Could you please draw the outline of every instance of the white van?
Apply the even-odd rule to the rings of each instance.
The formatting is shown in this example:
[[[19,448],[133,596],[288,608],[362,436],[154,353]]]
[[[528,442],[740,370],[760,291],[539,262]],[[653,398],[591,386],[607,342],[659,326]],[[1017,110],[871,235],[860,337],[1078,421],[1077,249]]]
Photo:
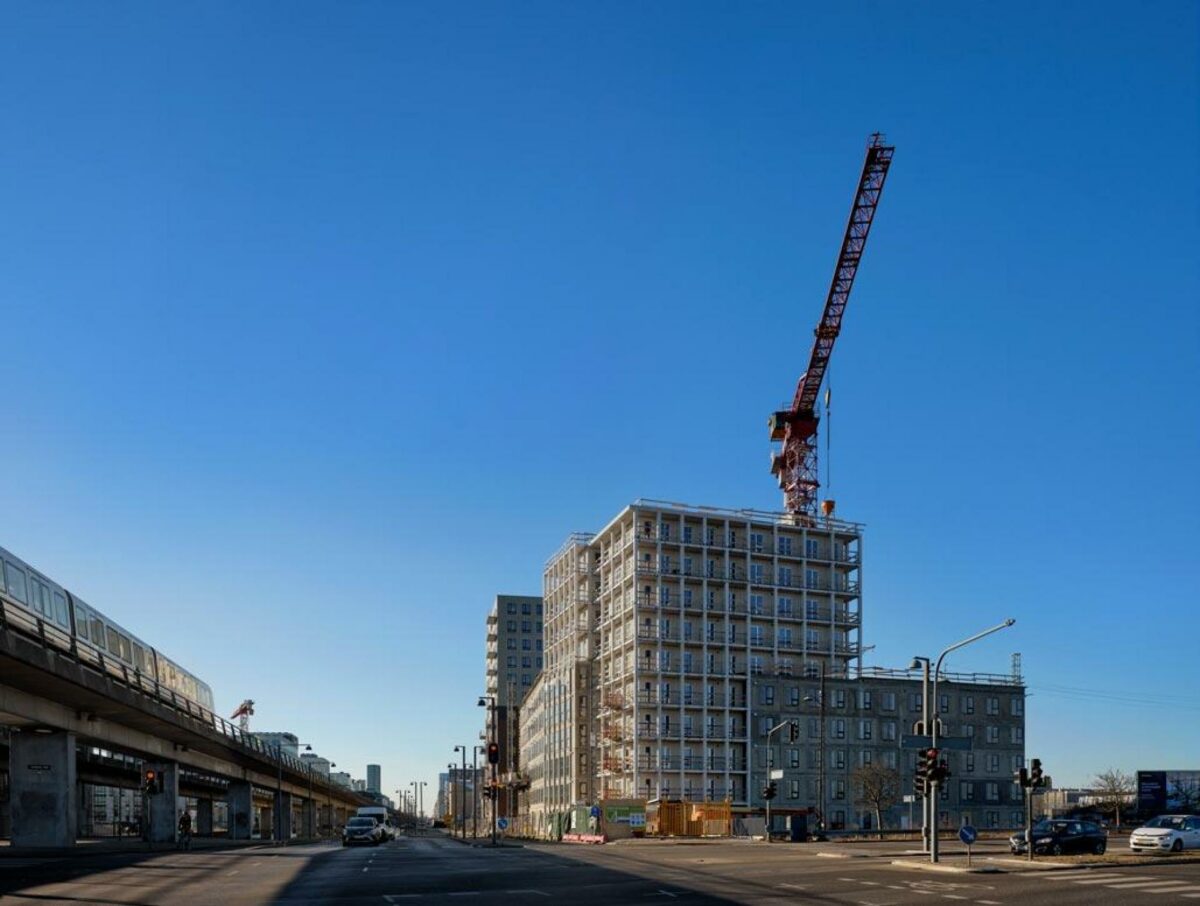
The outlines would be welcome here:
[[[373,818],[382,828],[385,840],[394,840],[397,835],[397,831],[390,821],[387,808],[380,806],[365,806],[358,809],[356,815],[359,817],[366,817]]]

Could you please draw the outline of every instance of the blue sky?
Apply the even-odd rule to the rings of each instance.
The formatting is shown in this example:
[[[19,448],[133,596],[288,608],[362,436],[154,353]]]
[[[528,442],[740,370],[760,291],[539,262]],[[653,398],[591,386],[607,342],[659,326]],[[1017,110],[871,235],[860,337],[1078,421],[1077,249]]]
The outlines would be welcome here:
[[[7,4],[0,16],[0,376],[5,412],[0,474],[4,529],[0,541],[208,680],[223,711],[252,696],[258,729],[290,729],[357,776],[379,760],[387,789],[434,776],[479,727],[484,616],[495,593],[539,593],[541,566],[569,531],[596,529],[638,495],[722,506],[778,508],[764,423],[803,371],[869,132],[885,130],[897,155],[833,364],[832,489],[842,516],[867,523],[864,608],[868,663],[897,666],[1013,615],[1016,627],[950,657],[950,668],[1004,672],[1020,650],[1031,689],[1027,748],[1059,782],[1082,783],[1101,768],[1195,767],[1200,708],[1188,658],[1195,651],[1200,438],[1196,4],[379,3]]]

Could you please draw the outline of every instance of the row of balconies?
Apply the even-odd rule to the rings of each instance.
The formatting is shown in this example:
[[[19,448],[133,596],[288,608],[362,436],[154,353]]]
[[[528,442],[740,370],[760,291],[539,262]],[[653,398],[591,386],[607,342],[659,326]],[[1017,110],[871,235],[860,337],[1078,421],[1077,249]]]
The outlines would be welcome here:
[[[721,756],[698,756],[652,757],[641,756],[637,762],[637,770],[642,771],[726,771],[743,772],[747,769],[745,759]]]
[[[639,531],[635,540],[640,544],[665,545],[738,551],[746,552],[752,555],[837,563],[858,563],[860,559],[859,551],[848,546],[852,538],[847,537],[842,543],[817,542],[813,545],[806,544],[804,539],[792,535],[790,549],[776,541],[772,545],[765,536],[761,543],[739,535],[731,539],[726,535],[719,533],[701,536],[699,532],[692,533],[691,537],[666,534],[647,534]]]
[[[666,692],[651,690],[640,690],[637,695],[638,705],[659,706],[724,707],[745,709],[746,705],[745,696],[729,695],[727,704],[726,696],[715,691],[711,693],[692,692],[685,689]]]
[[[836,573],[831,576],[807,576],[798,571],[792,575],[781,572],[776,576],[772,570],[749,571],[742,567],[733,567],[727,570],[718,568],[706,569],[678,567],[662,567],[653,563],[642,562],[636,565],[636,574],[640,576],[663,577],[686,579],[745,582],[750,585],[800,590],[825,591],[854,596],[858,593],[859,583],[849,579],[847,574]]]
[[[642,724],[637,729],[637,738],[642,739],[651,739],[742,740],[746,739],[745,727],[736,725],[731,727],[713,726],[705,726],[697,727],[692,725],[672,726],[665,727],[652,724]]]
[[[666,630],[656,626],[639,626],[636,639],[643,641],[669,642],[700,645],[765,647],[796,651],[802,650],[806,647],[823,651],[827,646],[822,639],[810,639],[808,645],[803,644],[804,640],[785,632],[774,634],[760,627],[758,633],[753,630],[738,632],[736,626],[730,626],[726,633],[711,632],[691,633],[685,625],[683,632],[677,629]],[[606,640],[602,646],[602,650],[621,647],[634,639],[628,639],[622,643]]]

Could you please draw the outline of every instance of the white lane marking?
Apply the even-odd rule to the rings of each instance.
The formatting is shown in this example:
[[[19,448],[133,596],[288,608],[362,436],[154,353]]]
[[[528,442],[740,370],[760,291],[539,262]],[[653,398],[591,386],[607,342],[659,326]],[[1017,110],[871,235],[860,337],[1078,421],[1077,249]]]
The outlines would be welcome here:
[[[858,883],[869,886],[881,886],[881,882],[878,882],[866,880],[860,880]]]
[[[1200,898],[1200,892],[1195,893],[1179,893],[1178,895],[1184,898]]]
[[[233,869],[226,874],[231,875],[229,876],[239,873],[240,869]]]
[[[1150,892],[1151,888],[1156,888],[1163,889],[1162,892],[1171,892],[1165,888],[1174,888],[1185,889],[1191,886],[1191,882],[1183,881],[1148,881],[1144,880],[1138,881],[1134,880],[1106,885],[1112,889],[1120,889],[1143,888]]]
[[[981,899],[976,901],[978,904],[982,904],[982,906],[1001,906],[1000,901],[994,901]]]
[[[513,890],[507,890],[506,893],[511,894],[531,894],[545,897],[549,897],[550,893],[535,889],[515,889]]]
[[[1074,880],[1074,883],[1078,885],[1109,885],[1116,882],[1134,880],[1136,880],[1128,876],[1116,875],[1101,877],[1094,877],[1090,879]]]
[[[1102,877],[1109,878],[1119,878],[1127,876],[1111,872],[1097,872],[1093,870],[1085,869],[1061,872],[1052,872],[1048,873],[1043,876],[1045,880],[1054,881],[1075,881],[1081,878],[1098,878]]]
[[[673,898],[677,898],[677,894],[664,890],[660,889],[657,892],[660,894]]]
[[[775,885],[779,888],[799,890],[803,890],[807,889],[807,885],[801,885],[789,883],[782,883]]]

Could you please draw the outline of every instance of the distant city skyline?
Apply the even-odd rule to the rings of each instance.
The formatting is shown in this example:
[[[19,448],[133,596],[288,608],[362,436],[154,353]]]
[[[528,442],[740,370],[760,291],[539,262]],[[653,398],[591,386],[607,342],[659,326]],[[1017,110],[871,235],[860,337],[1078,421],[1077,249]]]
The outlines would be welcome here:
[[[7,431],[0,452],[3,545],[208,683],[223,717],[252,697],[251,730],[289,731],[339,772],[377,763],[391,790],[427,780],[426,806],[457,745],[475,746],[482,723],[484,620],[497,594],[541,596],[541,569],[571,531],[596,527],[638,496],[733,508],[779,509],[765,420],[794,391],[820,312],[868,134],[881,129],[898,149],[831,367],[832,415],[822,421],[821,478],[844,519],[862,522],[869,665],[902,667],[1009,615],[1019,622],[1001,641],[950,655],[947,670],[1004,673],[1020,651],[1029,689],[1025,747],[1062,786],[1084,786],[1102,769],[1186,765],[1200,745],[1200,696],[1180,678],[1172,640],[1191,625],[1198,590],[1199,299],[1197,5],[1171,2],[937,7],[548,3],[522,5],[277,7],[215,2],[199,8],[9,5],[0,45],[9,131],[0,176],[6,214],[0,369]]]

